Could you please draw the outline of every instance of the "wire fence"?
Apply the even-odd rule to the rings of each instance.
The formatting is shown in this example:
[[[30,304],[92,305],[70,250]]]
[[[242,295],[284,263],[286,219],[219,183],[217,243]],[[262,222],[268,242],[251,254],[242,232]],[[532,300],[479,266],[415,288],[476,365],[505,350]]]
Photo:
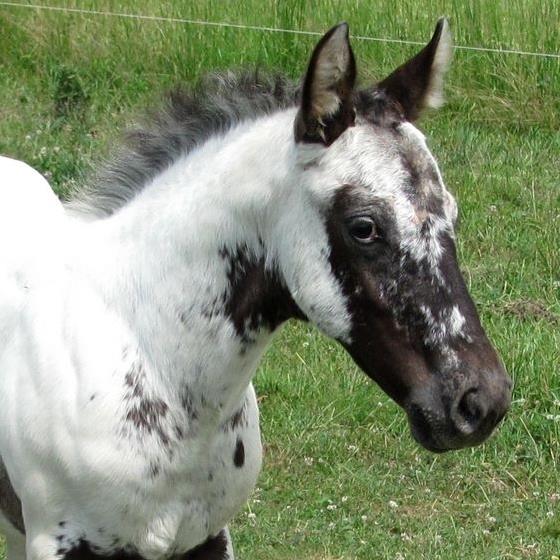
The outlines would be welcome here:
[[[116,12],[44,5],[38,4],[24,4],[16,2],[10,2],[0,1],[0,6],[11,8],[22,8],[83,15],[133,19],[138,20],[213,27],[276,33],[313,36],[323,36],[322,32],[280,28],[256,25],[248,25],[237,23],[223,22],[149,15],[121,12]],[[454,50],[459,50],[484,53],[492,53],[554,59],[560,59],[560,53],[549,53],[535,52],[511,49],[493,48],[478,46],[454,45]],[[424,45],[424,42],[388,38],[352,35],[353,40],[403,44],[408,45]]]

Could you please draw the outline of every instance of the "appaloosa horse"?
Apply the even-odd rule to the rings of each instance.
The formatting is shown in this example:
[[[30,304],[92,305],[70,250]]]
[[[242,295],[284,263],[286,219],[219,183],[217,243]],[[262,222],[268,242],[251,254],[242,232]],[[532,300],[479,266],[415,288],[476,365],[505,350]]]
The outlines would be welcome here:
[[[10,560],[175,559],[232,560],[233,553],[227,525],[252,492],[262,463],[257,403],[251,381],[264,349],[279,326],[289,318],[305,319],[342,344],[358,364],[407,412],[414,438],[429,450],[441,451],[479,444],[491,434],[509,406],[511,383],[482,328],[456,261],[454,227],[457,209],[422,135],[412,124],[424,108],[441,104],[443,76],[452,50],[448,23],[441,19],[429,44],[416,56],[377,85],[355,89],[356,68],[345,23],[332,28],[317,44],[300,88],[279,77],[228,73],[211,78],[195,91],[171,94],[162,113],[130,134],[128,144],[77,199],[62,207],[44,180],[26,165],[4,158],[0,166],[4,178],[0,195],[0,505]]]

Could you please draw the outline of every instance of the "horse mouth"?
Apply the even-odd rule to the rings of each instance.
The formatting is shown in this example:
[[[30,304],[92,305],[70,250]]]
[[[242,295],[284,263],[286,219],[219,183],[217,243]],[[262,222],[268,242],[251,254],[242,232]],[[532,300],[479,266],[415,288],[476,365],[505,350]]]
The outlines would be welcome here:
[[[416,442],[429,451],[435,453],[441,453],[479,445],[485,441],[495,432],[506,413],[497,416],[493,414],[477,432],[468,434],[461,434],[455,427],[451,425],[443,418],[422,409],[415,404],[407,408],[407,412],[412,435]]]

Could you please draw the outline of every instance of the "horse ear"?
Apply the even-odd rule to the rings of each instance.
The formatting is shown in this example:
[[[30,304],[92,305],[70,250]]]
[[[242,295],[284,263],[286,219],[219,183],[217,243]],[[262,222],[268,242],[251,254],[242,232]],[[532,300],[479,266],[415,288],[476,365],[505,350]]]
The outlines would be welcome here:
[[[300,108],[295,121],[295,138],[297,142],[321,143],[327,146],[331,144],[350,126],[354,125],[355,113],[353,102],[353,90],[356,74],[355,60],[349,41],[349,29],[347,23],[340,23],[325,34],[314,49],[303,84]]]
[[[443,103],[443,79],[451,60],[453,45],[448,22],[445,18],[441,18],[437,23],[433,37],[427,45],[415,56],[396,70],[387,78],[378,84],[377,89],[385,91],[387,95],[399,103],[407,120],[415,121],[424,108],[439,108]]]

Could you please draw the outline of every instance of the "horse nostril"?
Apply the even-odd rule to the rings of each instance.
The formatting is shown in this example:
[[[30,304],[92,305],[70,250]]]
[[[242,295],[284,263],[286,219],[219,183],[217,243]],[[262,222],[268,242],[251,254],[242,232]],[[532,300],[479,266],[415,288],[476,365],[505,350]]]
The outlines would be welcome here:
[[[467,432],[472,433],[477,429],[484,417],[484,412],[481,405],[477,389],[473,388],[465,392],[461,398],[457,406],[457,415],[455,423],[457,428],[462,432]]]

